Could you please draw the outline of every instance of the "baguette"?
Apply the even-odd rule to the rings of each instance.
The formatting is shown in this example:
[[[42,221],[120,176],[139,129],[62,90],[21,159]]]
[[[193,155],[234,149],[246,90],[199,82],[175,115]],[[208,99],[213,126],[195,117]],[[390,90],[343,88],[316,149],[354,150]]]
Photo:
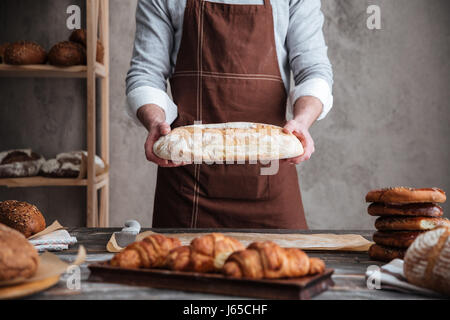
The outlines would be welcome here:
[[[153,148],[154,154],[163,159],[179,162],[202,162],[209,163],[231,161],[272,160],[284,159],[296,157],[302,155],[304,151],[301,142],[294,134],[283,132],[283,128],[273,125],[244,122],[231,122],[218,124],[196,125],[180,127],[173,130],[167,135],[162,137],[154,144]]]

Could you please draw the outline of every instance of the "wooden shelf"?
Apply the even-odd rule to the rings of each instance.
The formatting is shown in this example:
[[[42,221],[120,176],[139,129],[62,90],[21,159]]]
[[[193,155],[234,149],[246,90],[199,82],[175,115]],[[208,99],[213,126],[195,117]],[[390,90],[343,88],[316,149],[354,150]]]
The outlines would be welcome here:
[[[0,77],[48,77],[71,78],[87,78],[87,66],[83,65],[66,67],[59,67],[45,64],[41,65],[16,65],[0,64]],[[97,62],[95,64],[95,73],[97,77],[103,78],[107,76],[107,72],[105,66]]]
[[[51,178],[39,176],[34,177],[16,178],[4,178],[0,179],[0,186],[11,187],[9,188],[24,187],[34,187],[57,186],[88,186],[88,179],[64,178]],[[96,189],[102,188],[108,181],[108,173],[106,172],[102,174],[97,176],[94,183]]]

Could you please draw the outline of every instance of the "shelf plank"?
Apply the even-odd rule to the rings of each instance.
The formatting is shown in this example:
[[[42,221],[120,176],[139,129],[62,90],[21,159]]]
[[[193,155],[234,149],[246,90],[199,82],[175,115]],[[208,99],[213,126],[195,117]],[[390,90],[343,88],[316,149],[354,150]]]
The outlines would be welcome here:
[[[13,188],[18,187],[31,187],[54,186],[87,186],[87,179],[65,178],[51,178],[39,176],[34,177],[14,178],[4,178],[0,179],[0,186],[4,186]],[[106,184],[108,179],[108,173],[106,172],[102,174],[97,176],[95,180],[95,184],[99,188]]]
[[[0,77],[47,77],[70,78],[87,78],[87,66],[83,65],[74,66],[66,67],[59,67],[45,64],[41,65],[16,65],[0,64]],[[102,64],[95,62],[95,72],[97,77],[101,77],[103,78],[107,76],[106,68]]]

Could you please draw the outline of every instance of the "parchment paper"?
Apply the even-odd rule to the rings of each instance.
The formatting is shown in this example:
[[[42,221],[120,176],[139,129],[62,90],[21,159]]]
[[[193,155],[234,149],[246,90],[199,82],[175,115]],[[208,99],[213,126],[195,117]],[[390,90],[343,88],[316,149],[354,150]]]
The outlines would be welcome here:
[[[66,272],[67,268],[71,265],[80,265],[85,261],[86,257],[86,251],[84,246],[80,245],[77,255],[76,259],[72,263],[68,263],[63,261],[58,258],[58,256],[49,252],[45,252],[39,256],[39,265],[37,270],[33,277],[29,278],[18,278],[11,280],[4,281],[0,281],[0,286],[8,286],[28,282],[32,282],[45,279],[56,276],[60,275]]]
[[[274,242],[283,247],[294,247],[306,250],[342,251],[349,251],[366,252],[373,243],[358,234],[286,234],[252,233],[234,233],[224,233],[228,236],[234,237],[240,241],[246,246],[252,242],[257,241],[265,241],[269,240]],[[173,234],[163,234],[169,237],[175,237],[179,239],[183,245],[188,245],[193,238],[207,234],[209,233],[177,233]],[[107,245],[107,251],[112,252],[119,252],[123,249],[117,243],[113,234]],[[140,241],[145,237],[155,233],[151,231],[147,231],[136,235],[136,241]]]
[[[33,235],[27,238],[29,240],[36,238],[40,236],[48,234],[57,230],[64,229],[64,228],[56,219],[52,224],[40,232]]]

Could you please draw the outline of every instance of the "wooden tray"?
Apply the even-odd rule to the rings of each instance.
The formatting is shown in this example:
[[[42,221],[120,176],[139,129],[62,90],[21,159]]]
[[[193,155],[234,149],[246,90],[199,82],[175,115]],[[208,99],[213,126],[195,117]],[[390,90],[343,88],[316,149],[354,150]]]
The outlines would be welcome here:
[[[321,274],[299,278],[264,280],[243,279],[226,277],[219,274],[206,274],[155,269],[126,269],[109,266],[107,262],[88,265],[91,272],[89,281],[104,282],[178,290],[247,297],[271,299],[283,299],[298,300],[309,299],[333,286],[334,284],[331,277],[334,271],[333,269],[327,269]]]
[[[60,277],[59,275],[37,281],[20,283],[16,285],[10,286],[0,287],[0,299],[15,299],[31,295],[45,290],[53,286],[59,281]]]

